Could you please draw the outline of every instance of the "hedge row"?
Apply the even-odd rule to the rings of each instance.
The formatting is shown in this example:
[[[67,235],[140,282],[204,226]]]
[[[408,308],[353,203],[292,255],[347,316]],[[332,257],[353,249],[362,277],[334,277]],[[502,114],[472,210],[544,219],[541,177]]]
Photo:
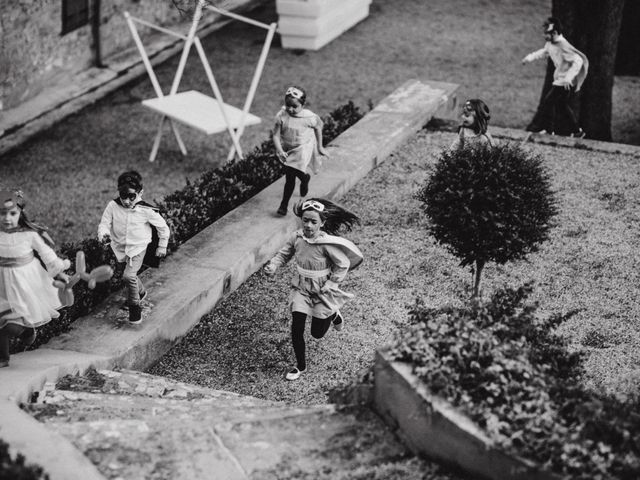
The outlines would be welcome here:
[[[183,243],[278,179],[283,173],[283,168],[276,156],[273,144],[270,139],[258,146],[242,160],[226,164],[224,167],[208,170],[195,181],[188,181],[184,188],[166,196],[158,206],[172,231],[168,250],[169,254],[174,251]],[[88,271],[100,265],[110,265],[116,273],[110,282],[101,283],[93,290],[89,290],[83,281],[74,286],[75,304],[62,310],[59,318],[39,329],[38,339],[31,348],[36,348],[59,334],[69,330],[71,324],[78,318],[88,314],[111,293],[123,287],[122,272],[116,268],[117,263],[110,247],[94,238],[86,238],[78,242],[64,243],[60,250],[61,256],[69,258],[72,262],[71,271],[75,271],[75,255],[78,250],[84,251]],[[323,140],[326,145],[364,116],[364,112],[350,101],[323,118]]]
[[[0,438],[0,480],[48,480],[49,476],[44,472],[42,468],[36,465],[26,463],[25,458],[22,454],[18,454],[13,458],[9,451],[9,445]]]
[[[613,397],[598,394],[583,387],[580,380],[584,371],[583,358],[579,353],[569,351],[565,340],[553,333],[556,327],[573,313],[541,320],[536,314],[536,305],[527,302],[533,286],[528,284],[518,289],[507,288],[497,291],[490,300],[473,299],[465,306],[433,309],[417,304],[411,312],[411,326],[398,335],[390,352],[393,359],[412,363],[415,372],[433,392],[464,411],[500,445],[507,451],[532,460],[567,479],[594,480],[637,480],[640,468],[640,402],[637,398],[623,402]]]

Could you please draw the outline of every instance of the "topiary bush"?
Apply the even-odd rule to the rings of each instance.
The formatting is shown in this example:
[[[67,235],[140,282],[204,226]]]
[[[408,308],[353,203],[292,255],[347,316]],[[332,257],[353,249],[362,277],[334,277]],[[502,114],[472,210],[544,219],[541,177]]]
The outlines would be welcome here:
[[[418,302],[410,313],[410,326],[397,335],[389,351],[390,358],[412,364],[414,373],[423,380],[431,391],[462,410],[506,451],[529,459],[567,479],[584,480],[629,480],[638,478],[640,467],[640,403],[637,399],[624,402],[588,390],[579,383],[584,367],[582,355],[569,350],[566,341],[554,333],[555,328],[576,312],[543,319],[536,316],[537,305],[527,301],[533,290],[531,283],[516,289],[505,288],[498,291],[487,301],[474,297],[462,307],[427,308]]]
[[[0,480],[48,480],[49,476],[43,472],[43,469],[37,465],[25,464],[25,459],[23,455],[19,454],[16,455],[15,459],[11,457],[8,444],[1,439],[0,440]]]
[[[442,151],[432,174],[416,194],[429,221],[427,228],[431,235],[461,261],[460,266],[475,266],[474,296],[478,295],[482,271],[488,260],[501,264],[523,258],[530,253],[537,251],[542,243],[547,240],[553,217],[557,214],[556,201],[551,188],[550,178],[540,157],[528,153],[516,145],[505,144],[493,147],[482,146]]]
[[[171,229],[168,253],[174,251],[183,243],[278,179],[284,172],[281,162],[277,159],[272,141],[268,139],[238,162],[227,163],[224,167],[208,170],[195,181],[187,181],[185,187],[164,197],[158,206]],[[84,251],[88,271],[102,264],[111,265],[116,273],[108,283],[99,285],[93,290],[89,290],[83,281],[74,286],[75,303],[70,307],[61,310],[61,317],[39,328],[38,337],[31,349],[36,348],[50,339],[68,330],[75,319],[87,314],[111,293],[123,287],[122,271],[116,268],[117,262],[109,246],[93,238],[87,238],[80,241],[63,244],[60,253],[72,261],[71,271],[75,271],[75,255],[78,250]],[[364,116],[362,110],[350,101],[323,118],[323,143],[327,144]]]

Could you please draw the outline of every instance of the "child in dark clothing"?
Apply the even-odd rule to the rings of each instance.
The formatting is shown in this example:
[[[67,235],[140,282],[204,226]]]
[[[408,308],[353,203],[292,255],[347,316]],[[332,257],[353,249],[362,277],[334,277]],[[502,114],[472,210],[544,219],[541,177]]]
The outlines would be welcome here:
[[[572,137],[584,138],[585,132],[578,125],[575,115],[570,106],[570,102],[573,92],[579,91],[586,77],[588,70],[588,61],[585,55],[574,47],[563,37],[560,23],[558,19],[551,17],[544,23],[545,46],[541,49],[526,55],[521,62],[525,64],[539,59],[550,58],[555,68],[553,82],[551,88],[542,101],[540,109],[527,129],[534,132],[554,134],[556,129],[556,119],[559,112],[564,113],[569,121]]]

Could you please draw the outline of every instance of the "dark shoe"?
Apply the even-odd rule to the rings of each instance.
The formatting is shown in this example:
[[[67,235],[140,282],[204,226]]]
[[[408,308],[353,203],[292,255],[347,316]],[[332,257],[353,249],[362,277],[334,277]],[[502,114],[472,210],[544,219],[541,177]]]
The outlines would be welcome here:
[[[123,310],[128,310],[129,308],[129,303],[127,299],[121,306],[120,309]],[[139,295],[141,302],[147,295],[147,291],[146,291]]]
[[[336,331],[340,331],[343,329],[344,325],[344,320],[340,312],[336,312],[335,317],[332,323],[333,323],[333,327]]]
[[[295,367],[287,373],[285,377],[287,380],[292,381],[297,380],[302,374],[306,372],[306,367],[304,370],[300,370],[296,367]]]
[[[135,325],[139,324],[142,322],[141,315],[141,309],[140,305],[129,305],[129,323]]]
[[[21,347],[23,351],[26,351],[28,347],[30,347],[35,341],[37,336],[37,332],[35,328],[29,328],[24,332],[20,335],[19,339],[21,343]]]
[[[0,361],[0,368],[7,367],[9,367],[9,361]]]
[[[305,197],[308,193],[309,187],[309,182],[311,177],[310,174],[305,174],[305,179],[301,181],[300,186],[300,195],[301,197]]]
[[[581,127],[578,131],[579,132],[572,133],[570,136],[574,138],[583,138],[587,135]]]
[[[278,208],[277,213],[278,215],[282,216],[286,216],[287,214],[287,207],[282,205]]]

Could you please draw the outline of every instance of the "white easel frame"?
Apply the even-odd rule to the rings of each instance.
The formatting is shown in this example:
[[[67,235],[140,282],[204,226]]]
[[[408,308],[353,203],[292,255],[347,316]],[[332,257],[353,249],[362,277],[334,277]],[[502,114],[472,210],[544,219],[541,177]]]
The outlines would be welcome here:
[[[223,9],[206,4],[205,0],[199,0],[196,6],[190,29],[186,36],[132,16],[126,11],[124,15],[157,97],[153,99],[142,100],[143,105],[161,114],[149,161],[153,162],[157,155],[165,122],[169,122],[182,154],[186,156],[187,152],[174,120],[210,135],[226,129],[233,141],[226,161],[232,160],[236,156],[241,159],[243,155],[239,142],[245,126],[258,123],[260,119],[249,113],[274,35],[277,27],[277,23],[266,24]],[[203,8],[217,13],[268,30],[261,52],[244,104],[242,111],[224,103],[220,90],[199,38],[196,34],[199,23],[203,15]],[[164,95],[136,27],[136,23],[181,39],[185,42],[177,69],[168,96]],[[192,44],[195,47],[206,74],[215,98],[215,103],[207,96],[194,91],[177,92]],[[195,115],[192,108],[194,101],[209,108],[204,117]],[[218,113],[223,121],[221,126]]]

